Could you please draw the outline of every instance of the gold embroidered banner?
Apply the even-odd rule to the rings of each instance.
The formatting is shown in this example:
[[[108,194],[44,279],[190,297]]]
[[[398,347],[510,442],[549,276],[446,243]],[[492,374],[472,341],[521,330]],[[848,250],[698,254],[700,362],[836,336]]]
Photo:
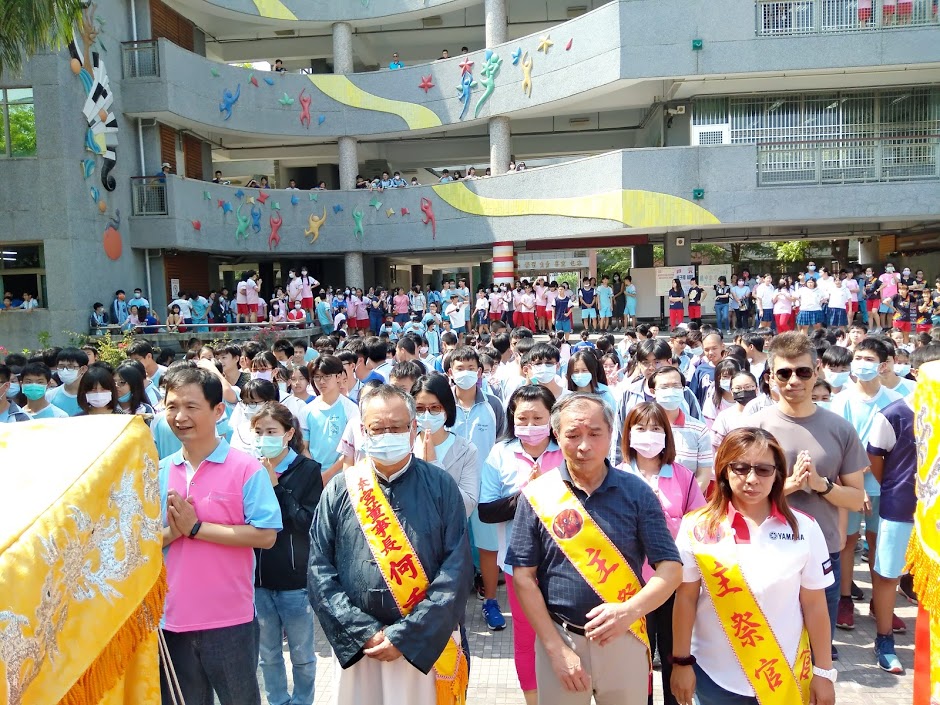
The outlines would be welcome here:
[[[0,703],[15,705],[55,703],[125,705],[160,702],[156,628],[162,613],[165,593],[156,451],[148,428],[139,417],[122,415],[43,420],[0,425]]]

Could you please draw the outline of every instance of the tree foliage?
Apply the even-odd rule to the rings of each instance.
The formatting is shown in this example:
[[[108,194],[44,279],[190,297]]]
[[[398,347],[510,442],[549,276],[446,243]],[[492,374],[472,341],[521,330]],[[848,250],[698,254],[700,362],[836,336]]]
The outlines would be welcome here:
[[[773,243],[776,253],[776,259],[786,262],[796,262],[804,260],[809,256],[809,252],[812,242],[805,240],[793,240]]]
[[[10,105],[9,110],[11,145],[11,155],[15,157],[32,156],[36,155],[36,133],[34,105]]]
[[[70,39],[73,23],[80,18],[83,5],[82,0],[3,0],[0,4],[0,74],[19,74],[26,60],[35,53],[51,48],[57,49]]]

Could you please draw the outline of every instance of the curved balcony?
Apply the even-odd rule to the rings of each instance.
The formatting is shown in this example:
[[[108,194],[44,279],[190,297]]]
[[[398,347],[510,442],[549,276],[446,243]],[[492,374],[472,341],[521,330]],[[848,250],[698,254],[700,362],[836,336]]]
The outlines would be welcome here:
[[[775,90],[784,86],[822,88],[844,84],[844,69],[872,74],[863,80],[874,85],[928,81],[918,71],[935,71],[940,61],[940,27],[917,27],[898,32],[763,37],[754,32],[754,6],[732,0],[715,0],[690,6],[677,0],[619,0],[556,27],[483,51],[462,57],[391,71],[337,75],[276,74],[217,64],[160,39],[155,58],[144,62],[145,71],[125,56],[125,64],[138,67],[122,80],[122,102],[127,115],[157,118],[170,124],[199,125],[212,132],[255,136],[259,134],[326,142],[341,136],[398,136],[411,132],[440,132],[457,126],[478,124],[495,115],[522,117],[647,106],[672,86],[674,99],[688,98],[698,92],[766,90],[765,78],[773,74]]]
[[[170,248],[240,255],[333,255],[353,251],[376,253],[451,250],[508,241],[520,242],[587,236],[645,235],[670,231],[700,231],[707,240],[710,231],[724,235],[735,229],[801,224],[858,223],[935,218],[937,180],[900,183],[824,183],[803,187],[759,186],[757,178],[758,151],[755,145],[623,150],[523,172],[474,181],[373,192],[365,191],[261,191],[169,177],[165,185],[149,177],[134,185],[135,201],[131,245],[138,248]]]
[[[269,26],[275,24],[287,26],[292,28],[346,22],[358,27],[366,27],[393,21],[397,22],[413,20],[426,16],[457,11],[473,5],[483,4],[481,0],[251,0],[176,0],[183,8],[220,17]]]

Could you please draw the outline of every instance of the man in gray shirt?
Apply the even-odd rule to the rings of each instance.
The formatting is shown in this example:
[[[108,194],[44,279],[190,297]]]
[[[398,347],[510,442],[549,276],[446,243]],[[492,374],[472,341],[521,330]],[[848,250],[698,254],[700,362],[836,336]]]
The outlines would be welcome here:
[[[772,433],[785,451],[791,471],[785,487],[788,504],[816,519],[827,541],[831,564],[826,568],[834,573],[835,583],[825,590],[830,616],[830,628],[834,632],[839,596],[840,566],[839,555],[844,537],[838,523],[839,508],[860,512],[864,501],[863,472],[869,467],[869,460],[854,428],[848,421],[824,409],[817,408],[812,399],[812,390],[817,378],[817,353],[807,336],[798,332],[787,332],[776,337],[770,347],[768,357],[772,378],[779,387],[780,397],[774,406],[762,409],[752,417],[752,425]],[[833,646],[833,659],[837,655]]]

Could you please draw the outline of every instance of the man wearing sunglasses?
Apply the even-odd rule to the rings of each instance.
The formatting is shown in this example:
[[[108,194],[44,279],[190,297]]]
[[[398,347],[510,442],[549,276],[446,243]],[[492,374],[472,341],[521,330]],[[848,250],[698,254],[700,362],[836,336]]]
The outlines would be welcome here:
[[[789,504],[813,517],[823,531],[830,555],[830,565],[826,568],[834,573],[834,584],[825,590],[830,618],[830,629],[834,632],[837,613],[841,572],[839,556],[843,538],[838,521],[839,507],[858,512],[864,503],[863,472],[868,469],[869,460],[856,431],[849,422],[833,413],[817,407],[812,400],[812,390],[817,378],[817,352],[807,336],[798,332],[786,332],[776,337],[768,350],[771,379],[779,387],[779,400],[772,406],[761,410],[753,416],[752,425],[772,433],[785,451],[790,472],[785,488]]]

